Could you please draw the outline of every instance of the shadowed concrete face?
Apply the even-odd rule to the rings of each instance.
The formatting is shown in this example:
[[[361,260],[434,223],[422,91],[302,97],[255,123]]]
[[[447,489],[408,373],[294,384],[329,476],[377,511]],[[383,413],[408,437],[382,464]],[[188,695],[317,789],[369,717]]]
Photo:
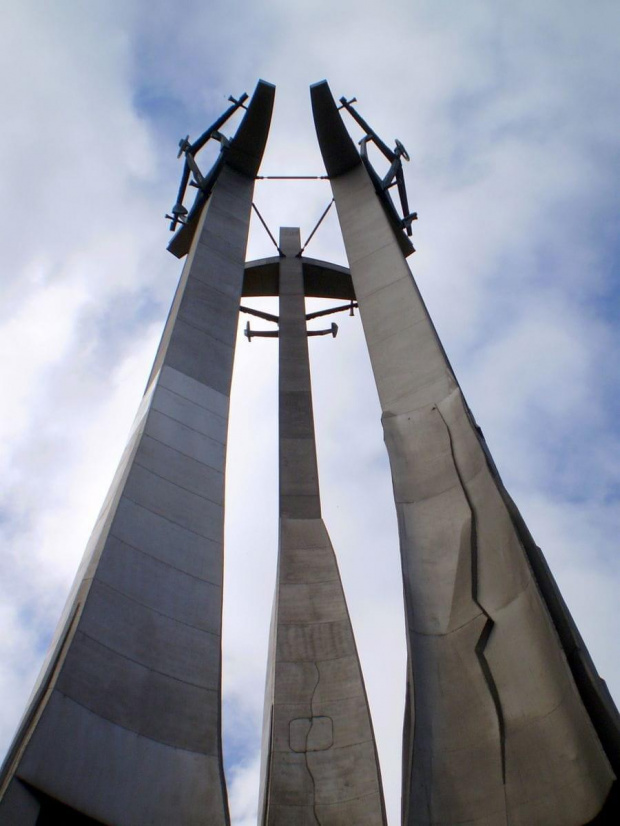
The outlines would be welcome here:
[[[231,377],[255,172],[237,169],[225,162],[211,195],[195,222],[190,248],[150,378],[127,447],[89,543],[52,650],[6,766],[0,816],[2,826],[27,826],[60,812],[57,822],[117,824],[121,826],[205,826],[229,824],[220,737],[221,625],[225,457]],[[267,131],[254,136],[254,161],[259,163]],[[237,135],[248,133],[244,120]],[[268,84],[259,84],[262,100]]]
[[[332,157],[349,161],[336,166],[331,183],[383,414],[384,434],[390,460],[399,525],[410,658],[403,763],[403,824],[467,824],[494,826],[583,826],[605,809],[604,823],[618,822],[609,794],[616,775],[609,762],[618,746],[617,717],[537,549],[503,487],[459,387],[366,169],[350,154],[332,146],[336,136],[349,141],[348,135],[331,126],[340,119],[326,83],[312,88],[317,133],[329,171]]]
[[[269,658],[265,709],[261,798],[262,822],[271,826],[293,824],[336,826],[385,824],[385,818],[379,769],[366,695],[335,556],[321,516],[314,433],[303,282],[299,229],[281,229],[280,246],[285,254],[279,265],[280,323],[279,417],[280,421],[280,540],[278,573]]]

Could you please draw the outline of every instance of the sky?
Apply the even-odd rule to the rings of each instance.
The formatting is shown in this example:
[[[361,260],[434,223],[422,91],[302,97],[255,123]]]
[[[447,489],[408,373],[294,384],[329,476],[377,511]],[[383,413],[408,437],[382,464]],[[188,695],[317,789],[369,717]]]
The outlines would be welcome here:
[[[161,0],[57,0],[53,3],[5,3],[0,31],[1,102],[0,177],[2,184],[0,342],[0,472],[4,483],[0,514],[0,750],[9,746],[137,409],[180,270],[180,262],[165,251],[170,237],[164,215],[173,205],[181,167],[175,156],[180,137],[198,135],[228,106],[227,96],[252,91],[259,77],[277,85],[276,104],[262,174],[323,174],[311,116],[308,84],[327,78],[335,96],[357,96],[357,108],[388,144],[398,137],[412,156],[405,170],[411,208],[418,212],[412,269],[463,389],[511,494],[541,546],[601,674],[620,701],[618,622],[620,508],[619,238],[620,176],[620,5],[614,0],[533,2],[420,0],[290,1],[188,0],[180,6]],[[379,407],[358,317],[341,316],[339,337],[310,340],[323,512],[340,564],[375,724],[390,824],[398,823],[405,647],[396,523]],[[277,552],[277,343],[240,338],[236,357],[228,459],[224,633],[224,750],[233,824],[256,823],[259,745],[268,632]],[[280,225],[299,226],[305,239],[331,198],[328,182],[256,182],[255,202],[275,234]],[[346,264],[333,209],[306,251],[311,256]],[[268,236],[254,220],[247,259],[275,254]]]

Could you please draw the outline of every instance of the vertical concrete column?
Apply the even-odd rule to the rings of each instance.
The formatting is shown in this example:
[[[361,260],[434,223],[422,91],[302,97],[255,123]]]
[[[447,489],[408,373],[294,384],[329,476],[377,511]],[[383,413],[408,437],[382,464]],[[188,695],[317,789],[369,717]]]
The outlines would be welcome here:
[[[390,459],[400,532],[410,655],[405,764],[404,817],[405,824],[468,823],[521,826],[588,823],[602,808],[615,778],[578,693],[552,621],[537,588],[522,545],[498,488],[459,388],[411,274],[365,169],[361,166],[331,181],[382,409],[384,433]]]
[[[321,515],[312,403],[307,330],[306,326],[304,286],[301,257],[296,257],[302,247],[298,228],[281,228],[280,233],[280,248],[286,255],[280,260],[279,273],[279,479],[281,518],[302,519],[319,519]]]
[[[225,826],[229,821],[221,748],[221,627],[225,468],[230,388],[254,182],[267,138],[275,89],[260,80],[236,134],[214,167],[219,173],[210,194],[200,193],[187,221],[170,246],[179,257],[188,254],[144,396],[117,472],[94,529],[47,660],[0,777],[0,825],[23,826],[36,822],[98,822],[120,826]]]
[[[615,777],[566,659],[566,654],[532,570],[525,532],[520,527],[461,392],[382,203],[343,126],[326,83],[312,87],[315,122],[332,187],[380,401],[399,524],[409,655],[403,762],[403,823],[408,825],[462,823],[490,826],[578,826],[592,820],[604,807]]]
[[[221,629],[225,462],[229,398],[253,181],[225,166],[198,224],[148,385],[130,440],[96,527],[69,605],[69,613],[14,757],[13,776],[34,789],[105,824],[228,824],[228,816],[220,737]],[[0,823],[22,822],[6,818],[0,805]]]
[[[284,255],[280,263],[280,545],[266,694],[261,797],[262,823],[271,826],[290,824],[333,826],[378,826],[385,823],[381,781],[367,699],[335,556],[320,510],[304,298],[299,229],[282,228],[279,243]]]

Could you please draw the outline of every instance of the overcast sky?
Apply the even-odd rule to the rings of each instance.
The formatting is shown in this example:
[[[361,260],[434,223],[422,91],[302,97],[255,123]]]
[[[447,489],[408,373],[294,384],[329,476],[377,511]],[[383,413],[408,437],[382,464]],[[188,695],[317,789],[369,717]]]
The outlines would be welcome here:
[[[308,84],[327,77],[335,95],[357,96],[359,110],[389,144],[398,136],[413,157],[406,169],[411,209],[419,211],[412,268],[463,388],[509,489],[541,545],[599,669],[619,700],[618,618],[620,509],[619,247],[620,165],[620,6],[617,1],[391,0],[296,0],[218,0],[177,3],[162,0],[5,1],[0,36],[1,103],[0,176],[3,186],[2,246],[0,470],[4,484],[0,512],[0,747],[8,747],[136,411],[181,266],[165,249],[169,236],[164,214],[172,206],[181,169],[175,153],[180,136],[198,136],[226,106],[228,94],[251,93],[259,76],[277,85],[276,105],[263,174],[323,174],[310,111]],[[339,338],[313,338],[311,351],[324,516],[339,560],[372,707],[391,825],[398,823],[405,648],[395,517],[376,395],[358,318],[341,317]],[[276,342],[240,339],[236,362],[228,464],[223,736],[234,826],[255,824],[260,716],[277,544]],[[271,227],[299,225],[305,238],[331,197],[328,183],[258,183],[254,199]],[[306,254],[346,263],[333,210]],[[253,223],[247,258],[274,254],[266,233]]]

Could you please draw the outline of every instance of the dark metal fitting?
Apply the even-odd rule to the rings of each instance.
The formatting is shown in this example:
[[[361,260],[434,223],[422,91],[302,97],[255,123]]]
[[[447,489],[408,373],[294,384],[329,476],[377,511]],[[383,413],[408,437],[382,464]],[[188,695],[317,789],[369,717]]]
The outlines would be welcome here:
[[[275,323],[279,323],[279,316],[261,311],[242,305],[240,305],[239,309],[241,313],[242,312],[253,315],[262,319]]]
[[[240,99],[236,99],[231,95],[228,96],[228,101],[247,110],[247,108],[243,103],[249,98],[248,94],[244,92],[239,98]]]
[[[250,343],[253,337],[276,338],[279,336],[279,331],[261,331],[253,330],[252,331],[249,320],[244,331],[244,334],[247,338]]]
[[[187,136],[179,141],[179,150],[176,158],[180,158],[182,154],[188,150],[191,146],[189,139],[189,133]]]
[[[338,331],[338,326],[336,323],[332,323],[330,328],[322,330],[311,331],[307,331],[308,336],[318,336],[331,335],[334,339],[337,335]]]
[[[410,157],[404,146],[401,141],[395,138],[395,149],[394,151],[396,155],[403,158],[407,161],[410,161]]]
[[[305,319],[309,320],[335,313],[349,310],[349,315],[354,315],[354,309],[359,305],[352,299],[349,304],[339,305],[328,309],[311,312],[306,314]]]
[[[221,143],[224,148],[230,146],[230,139],[228,138],[222,133],[217,130],[211,134],[211,137],[217,140]]]
[[[174,216],[166,213],[165,218],[171,221],[169,228],[170,232],[174,232],[176,228],[179,223],[183,225],[186,223],[185,220],[178,216]]]

